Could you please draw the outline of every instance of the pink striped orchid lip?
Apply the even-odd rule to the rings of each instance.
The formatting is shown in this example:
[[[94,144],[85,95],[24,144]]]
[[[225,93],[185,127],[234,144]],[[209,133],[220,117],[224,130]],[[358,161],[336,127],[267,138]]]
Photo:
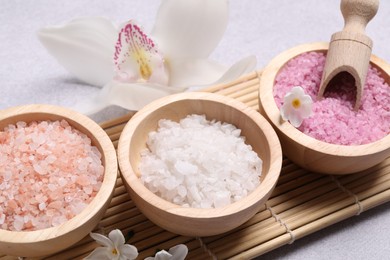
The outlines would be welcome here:
[[[124,83],[139,82],[145,82],[158,83],[166,85],[168,84],[168,73],[165,64],[165,60],[163,54],[158,49],[156,45],[150,37],[146,35],[138,25],[132,20],[124,25],[120,31],[117,43],[116,42],[114,58],[115,70],[114,80]]]

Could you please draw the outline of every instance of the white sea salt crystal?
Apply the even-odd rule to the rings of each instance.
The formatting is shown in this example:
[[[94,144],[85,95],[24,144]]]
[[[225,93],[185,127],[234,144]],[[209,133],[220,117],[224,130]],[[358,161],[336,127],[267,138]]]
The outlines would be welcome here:
[[[230,199],[231,195],[229,191],[219,191],[221,192],[216,192],[214,196],[213,202],[216,208],[217,207],[222,207],[230,204]]]
[[[177,188],[177,192],[180,197],[183,198],[187,195],[187,188],[182,185],[179,185]]]
[[[198,168],[197,166],[186,161],[177,161],[174,165],[175,169],[181,174],[183,175],[192,174],[196,174],[198,170]]]
[[[262,168],[262,161],[254,151],[244,142],[245,138],[240,136],[241,130],[230,124],[214,121],[208,121],[204,115],[192,115],[182,119],[179,123],[164,119],[159,121],[158,131],[149,133],[147,143],[149,150],[141,151],[141,161],[140,165],[141,179],[150,190],[165,199],[185,207],[198,207],[205,208],[223,206],[234,202],[244,197],[259,185],[259,179]]]

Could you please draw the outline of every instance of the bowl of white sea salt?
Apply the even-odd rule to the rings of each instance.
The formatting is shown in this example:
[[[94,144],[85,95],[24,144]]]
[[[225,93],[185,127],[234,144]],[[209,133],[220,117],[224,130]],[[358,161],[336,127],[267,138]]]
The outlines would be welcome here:
[[[0,253],[11,256],[24,257],[40,257],[55,253],[71,246],[86,236],[95,228],[108,207],[112,197],[117,177],[117,161],[114,147],[104,130],[89,118],[76,112],[58,106],[44,105],[26,105],[3,110],[0,114]]]
[[[223,233],[238,227],[256,214],[267,200],[276,184],[281,170],[282,154],[278,138],[271,126],[257,111],[236,100],[216,94],[198,92],[176,94],[154,101],[135,114],[125,127],[121,135],[118,146],[118,159],[124,184],[133,201],[144,215],[157,225],[174,233],[189,236],[208,236]]]

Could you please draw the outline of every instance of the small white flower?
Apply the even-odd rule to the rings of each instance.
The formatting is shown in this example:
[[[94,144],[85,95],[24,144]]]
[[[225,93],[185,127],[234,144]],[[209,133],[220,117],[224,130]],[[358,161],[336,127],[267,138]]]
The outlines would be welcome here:
[[[164,250],[162,250],[156,253],[157,254],[153,257],[148,257],[144,259],[147,260],[184,260],[188,253],[188,249],[186,245],[182,244],[180,244],[170,248],[168,252]]]
[[[129,260],[134,259],[138,256],[138,252],[137,248],[131,245],[125,243],[125,239],[121,231],[117,229],[111,231],[107,237],[103,235],[96,233],[90,233],[90,235],[95,241],[105,247],[99,247],[95,249],[92,253],[85,258],[86,259],[115,260]]]
[[[304,119],[309,117],[312,113],[312,104],[313,102],[310,96],[305,93],[302,87],[296,86],[291,89],[291,91],[286,94],[284,98],[284,102],[280,110],[283,120],[289,121],[294,127],[299,127],[302,123]]]

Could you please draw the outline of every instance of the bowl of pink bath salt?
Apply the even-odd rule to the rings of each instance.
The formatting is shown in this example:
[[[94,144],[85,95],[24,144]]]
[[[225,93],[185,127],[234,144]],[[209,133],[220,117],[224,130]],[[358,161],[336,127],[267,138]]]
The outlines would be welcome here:
[[[326,89],[323,98],[318,98],[318,93],[326,58],[328,43],[314,43],[298,46],[276,56],[263,71],[260,83],[259,94],[259,110],[269,121],[277,132],[282,145],[283,153],[296,164],[311,171],[330,174],[348,174],[365,170],[381,162],[390,155],[390,101],[390,65],[376,56],[372,55],[363,91],[361,104],[358,110],[353,110],[356,99],[356,88],[352,76],[346,72],[342,72],[335,76]],[[291,91],[298,86],[303,90],[304,95],[310,96],[312,101],[310,117],[304,118],[299,126],[294,126],[290,121],[283,117],[281,112],[286,96],[291,95]]]
[[[109,138],[102,128],[89,118],[76,112],[60,107],[48,105],[26,105],[3,110],[0,114],[0,252],[8,255],[22,257],[40,257],[60,251],[79,241],[91,232],[103,216],[111,200],[117,177],[117,166],[115,150]]]

